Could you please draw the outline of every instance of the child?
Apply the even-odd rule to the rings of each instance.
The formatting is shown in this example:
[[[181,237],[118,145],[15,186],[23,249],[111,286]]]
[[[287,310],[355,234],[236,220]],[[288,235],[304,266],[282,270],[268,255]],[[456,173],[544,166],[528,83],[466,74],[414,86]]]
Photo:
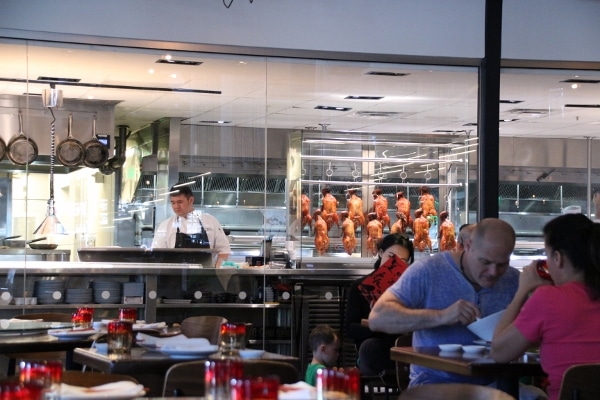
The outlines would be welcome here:
[[[309,336],[309,345],[313,354],[313,358],[306,371],[305,381],[312,386],[316,386],[316,373],[318,369],[332,367],[336,365],[339,355],[339,338],[336,332],[328,325],[317,325],[311,332]]]

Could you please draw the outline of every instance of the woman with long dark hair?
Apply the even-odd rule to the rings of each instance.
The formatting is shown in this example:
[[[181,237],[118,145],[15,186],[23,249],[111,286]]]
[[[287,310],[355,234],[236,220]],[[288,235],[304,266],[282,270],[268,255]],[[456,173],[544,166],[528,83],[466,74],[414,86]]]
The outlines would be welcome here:
[[[361,284],[383,265],[388,265],[397,261],[398,269],[411,264],[414,260],[414,249],[411,241],[406,234],[390,234],[380,239],[377,245],[377,259],[374,264],[374,271],[367,275],[355,281],[347,293],[346,312],[346,336],[354,340],[359,353],[358,366],[363,375],[378,375],[384,370],[394,368],[395,364],[390,360],[389,351],[398,335],[391,335],[372,331],[367,327],[361,325],[361,320],[368,318],[373,300],[369,293],[365,293],[364,286],[361,291]],[[384,291],[385,288],[378,288]]]
[[[504,362],[516,359],[532,346],[540,345],[540,362],[549,379],[548,395],[551,400],[558,399],[563,373],[572,365],[585,363],[600,362],[600,224],[593,222],[582,214],[567,214],[555,218],[546,224],[543,229],[547,267],[551,280],[542,277],[544,272],[538,273],[537,262],[533,262],[524,268],[519,279],[519,288],[496,328],[492,344],[491,356],[497,361]]]

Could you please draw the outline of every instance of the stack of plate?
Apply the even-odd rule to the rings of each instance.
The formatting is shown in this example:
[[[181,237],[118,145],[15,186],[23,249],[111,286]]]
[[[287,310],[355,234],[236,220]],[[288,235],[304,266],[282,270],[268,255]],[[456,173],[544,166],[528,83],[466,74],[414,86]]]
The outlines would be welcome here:
[[[275,300],[274,292],[272,287],[268,286],[266,287],[265,288],[265,302],[274,302]]]
[[[38,304],[54,304],[63,303],[64,300],[65,282],[64,280],[42,280],[40,281],[36,281],[34,287],[34,297],[37,297]]]
[[[122,291],[120,282],[112,281],[95,281],[92,283],[93,291],[93,297],[95,303],[104,304],[113,304],[120,303],[122,299]]]
[[[93,289],[89,288],[67,288],[65,296],[65,302],[69,304],[85,304],[93,302]]]

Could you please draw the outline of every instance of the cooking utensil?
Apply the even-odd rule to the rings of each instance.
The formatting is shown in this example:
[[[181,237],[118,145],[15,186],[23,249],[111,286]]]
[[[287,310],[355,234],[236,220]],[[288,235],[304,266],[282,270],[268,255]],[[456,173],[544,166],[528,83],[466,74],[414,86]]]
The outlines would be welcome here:
[[[8,151],[7,154],[9,158],[14,164],[21,165],[25,165],[35,161],[38,155],[38,148],[36,143],[25,135],[22,128],[22,114],[19,110],[19,134],[10,140],[7,146]]]
[[[28,244],[44,240],[47,238],[45,237],[34,239],[29,241],[23,240],[5,239],[5,243],[9,246],[7,247],[16,248],[23,248]],[[19,237],[21,236],[17,236],[15,237]]]
[[[67,167],[76,167],[81,165],[84,160],[84,148],[83,144],[72,136],[72,123],[73,119],[72,114],[69,114],[68,121],[68,134],[66,139],[60,142],[57,147],[56,154],[61,164]]]
[[[19,235],[13,235],[15,236],[10,236],[2,238],[0,238],[0,240],[2,243],[2,247],[10,247],[6,244],[6,240],[15,239],[21,236]]]
[[[5,142],[1,137],[0,139],[0,161],[4,159],[6,155],[7,151],[7,146]]]
[[[83,144],[84,154],[84,158],[83,162],[87,167],[92,168],[99,168],[107,161],[108,157],[108,148],[102,143],[98,139],[96,135],[96,117],[94,117],[92,127],[92,139],[87,142]]]
[[[45,243],[29,243],[29,247],[32,249],[47,250],[53,250],[57,248],[58,246],[58,244]]]

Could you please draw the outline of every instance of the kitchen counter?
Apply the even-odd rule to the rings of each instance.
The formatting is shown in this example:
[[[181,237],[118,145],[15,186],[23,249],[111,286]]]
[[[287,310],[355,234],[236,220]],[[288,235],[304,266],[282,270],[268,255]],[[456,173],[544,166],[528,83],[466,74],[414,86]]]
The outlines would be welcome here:
[[[36,250],[28,247],[26,248],[0,248],[0,262],[5,261],[21,261],[25,260],[30,261],[69,261],[71,252],[70,250],[55,249],[53,250]]]

